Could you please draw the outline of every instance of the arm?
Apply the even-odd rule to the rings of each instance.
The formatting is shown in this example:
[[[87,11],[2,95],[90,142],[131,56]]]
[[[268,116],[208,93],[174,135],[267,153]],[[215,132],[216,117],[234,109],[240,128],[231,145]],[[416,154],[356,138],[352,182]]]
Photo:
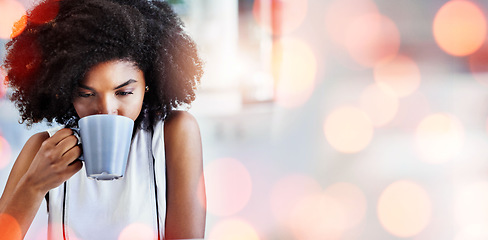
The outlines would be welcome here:
[[[205,188],[203,178],[203,166],[201,140],[199,128],[197,123],[193,116],[187,112],[175,111],[170,116],[165,122],[164,129],[164,133],[167,174],[167,208],[165,226],[165,239],[179,239],[200,238],[204,238],[206,211]]]
[[[13,218],[20,228],[21,236],[25,235],[33,220],[46,193],[51,189],[58,186],[69,178],[74,174],[81,169],[81,162],[75,160],[81,154],[81,150],[77,143],[77,139],[72,134],[71,129],[62,129],[51,137],[45,132],[36,134],[31,137],[24,146],[19,155],[11,171],[3,193],[0,199],[0,216],[5,216],[0,219],[0,231],[5,231],[4,227],[11,226]]]

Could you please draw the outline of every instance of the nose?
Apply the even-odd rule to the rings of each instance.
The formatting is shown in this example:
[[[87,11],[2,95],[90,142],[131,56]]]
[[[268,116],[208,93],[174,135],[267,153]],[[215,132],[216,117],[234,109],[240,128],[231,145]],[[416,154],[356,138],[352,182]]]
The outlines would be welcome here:
[[[103,96],[105,97],[100,97],[100,98],[97,105],[98,114],[118,114],[118,109],[116,101],[109,96]]]

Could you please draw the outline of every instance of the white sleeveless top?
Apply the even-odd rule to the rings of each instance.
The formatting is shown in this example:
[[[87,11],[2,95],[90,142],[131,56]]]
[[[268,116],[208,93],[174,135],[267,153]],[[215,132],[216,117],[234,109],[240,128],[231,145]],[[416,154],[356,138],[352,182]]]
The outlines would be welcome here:
[[[159,121],[154,128],[154,132],[138,129],[133,138],[129,154],[126,173],[121,179],[109,181],[99,181],[87,178],[86,171],[84,167],[67,181],[56,188],[49,191],[48,209],[49,215],[48,239],[53,240],[63,239],[104,240],[134,238],[134,231],[138,233],[136,237],[151,236],[147,239],[163,239],[164,223],[166,212],[166,188],[163,121]],[[60,128],[48,130],[51,137]]]

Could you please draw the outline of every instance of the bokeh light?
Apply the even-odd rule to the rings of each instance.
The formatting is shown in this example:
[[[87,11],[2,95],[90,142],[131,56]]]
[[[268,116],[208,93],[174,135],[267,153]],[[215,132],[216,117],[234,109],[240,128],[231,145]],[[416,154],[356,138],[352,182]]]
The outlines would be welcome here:
[[[295,205],[302,199],[307,196],[320,193],[322,189],[319,183],[314,179],[306,175],[297,174],[293,174],[282,178],[276,182],[270,194],[270,200],[271,208],[276,219],[278,221],[283,224],[288,222],[290,218],[291,208]]]
[[[464,144],[464,130],[462,125],[458,119],[452,115],[441,113],[432,114],[424,118],[420,123],[416,130],[416,145],[423,160],[429,163],[443,163],[451,159],[459,154]]]
[[[464,227],[455,235],[454,240],[483,240],[488,239],[488,223],[482,223],[478,224],[475,224]]]
[[[270,0],[272,1],[255,0],[253,7],[253,15],[258,24],[270,33],[277,35],[287,34],[292,32],[302,24],[307,14],[308,0]],[[272,13],[270,17],[268,11]]]
[[[46,226],[43,226],[39,228],[38,229],[35,235],[35,240],[46,240],[46,238],[48,235],[48,225],[44,225]],[[29,229],[32,229],[32,225],[31,228]],[[28,230],[31,231],[33,230]]]
[[[33,10],[29,16],[29,20],[35,23],[40,24],[46,23],[54,19],[57,15],[59,11],[59,1],[42,1],[44,2],[40,2],[38,6]]]
[[[199,186],[196,194],[199,202],[203,209],[207,209],[207,205],[206,186],[206,180],[204,176],[204,175],[203,171],[202,173],[199,180]]]
[[[393,235],[399,237],[406,238],[414,236],[421,232],[431,221],[432,209],[430,197],[426,191],[420,186],[412,181],[402,180],[390,184],[382,193],[378,202],[378,217],[382,226]]]
[[[337,150],[344,153],[355,153],[360,151],[367,147],[371,140],[372,139],[374,130],[371,121],[365,112],[357,108],[349,106],[344,106],[335,110],[327,116],[324,125],[324,132],[327,140],[332,147]]]
[[[429,114],[431,113],[431,103],[424,93],[419,91],[415,91],[415,92],[405,97],[399,99],[399,106],[398,111],[395,117],[388,125],[391,126],[409,130],[417,128],[419,123]]]
[[[5,138],[0,135],[0,170],[5,168],[5,167],[9,165],[12,160],[11,148],[10,145]]]
[[[486,19],[481,9],[476,5],[470,1],[462,0],[452,0],[443,5],[436,14],[433,25],[433,33],[436,41],[440,48],[449,54],[456,56],[465,56],[471,54],[481,47],[486,37]]]
[[[153,230],[152,228],[145,224],[139,223],[132,223],[125,227],[120,234],[118,240],[155,240],[157,239],[157,235]]]
[[[235,218],[227,219],[217,223],[210,232],[208,239],[211,240],[260,240],[259,236],[253,226],[246,221],[241,219]]]
[[[396,96],[392,94],[392,90],[388,91],[384,91],[384,87],[382,88],[377,84],[372,84],[365,89],[362,93],[360,97],[360,105],[362,110],[368,115],[372,122],[374,126],[378,127],[386,125],[389,122],[394,118],[398,110],[398,100]]]
[[[11,240],[21,240],[22,238],[22,232],[19,224],[16,219],[12,216],[8,214],[3,213],[1,214],[0,215],[0,232],[1,234],[0,239]]]
[[[3,98],[5,96],[6,92],[7,91],[6,72],[3,67],[0,67],[0,98]]]
[[[389,61],[376,65],[374,69],[374,75],[376,83],[386,91],[390,91],[393,90],[393,93],[398,97],[404,97],[411,94],[418,89],[421,81],[421,76],[419,68],[417,64],[411,59],[402,55],[398,55]]]
[[[299,201],[293,209],[292,208],[290,226],[296,239],[302,240],[323,239],[340,239],[347,227],[347,216],[345,207],[337,200],[332,197],[322,193],[308,196]]]
[[[387,61],[396,56],[400,46],[400,35],[395,23],[387,17],[379,14],[366,14],[355,19],[347,29],[346,40],[346,47],[350,56],[359,64],[366,67],[373,67],[377,64]]]
[[[455,193],[454,210],[455,218],[456,222],[462,226],[466,226],[476,224],[488,223],[488,181],[481,181],[479,182],[475,182],[461,188],[457,189]]]
[[[343,211],[345,219],[345,228],[350,229],[356,226],[362,222],[366,214],[367,206],[367,201],[365,196],[363,192],[360,188],[353,184],[345,182],[339,182],[331,185],[325,189],[325,195],[331,197],[339,202],[343,207]]]
[[[485,43],[483,46],[474,53],[470,55],[468,61],[470,70],[473,76],[477,81],[485,86],[488,86],[488,43]]]
[[[208,212],[220,216],[228,216],[239,212],[248,202],[250,198],[252,190],[252,181],[249,173],[246,167],[238,160],[230,158],[222,158],[210,162],[205,168],[206,187]]]
[[[6,39],[17,36],[24,28],[26,24],[26,19],[25,17],[26,11],[22,4],[15,0],[2,0],[0,3],[0,38]],[[14,30],[14,24],[16,25]]]
[[[48,234],[47,225],[43,227],[38,230],[35,236],[35,240],[46,240],[46,238]],[[31,229],[30,231],[32,231]]]
[[[347,30],[351,23],[358,17],[368,14],[378,14],[378,10],[376,5],[373,1],[369,0],[334,0],[327,6],[325,16],[325,22],[326,28],[332,40],[337,44],[341,45],[341,46],[345,44]]]
[[[317,69],[317,63],[315,55],[309,46],[304,42],[298,39],[290,38],[284,38],[274,42],[274,49],[272,66],[274,79],[276,80],[275,89],[275,99],[278,104],[284,107],[291,108],[298,107],[307,101],[313,92],[315,85],[315,80]]]

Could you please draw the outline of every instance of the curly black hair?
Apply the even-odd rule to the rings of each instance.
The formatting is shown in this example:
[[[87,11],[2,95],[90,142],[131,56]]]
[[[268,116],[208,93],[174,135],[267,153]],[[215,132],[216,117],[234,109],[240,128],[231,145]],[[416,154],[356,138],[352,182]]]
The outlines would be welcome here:
[[[9,97],[15,104],[21,115],[21,123],[25,122],[28,126],[45,120],[75,127],[79,118],[72,104],[75,90],[91,67],[103,62],[114,60],[124,60],[132,62],[143,71],[146,83],[151,90],[145,94],[142,111],[136,121],[138,127],[150,128],[155,121],[163,120],[177,107],[183,104],[190,104],[195,98],[195,91],[203,73],[201,60],[198,55],[195,43],[185,32],[183,23],[167,2],[142,0],[44,0],[27,13],[27,23],[23,32],[6,43],[7,54],[3,66],[7,72],[7,83],[13,90]]]

